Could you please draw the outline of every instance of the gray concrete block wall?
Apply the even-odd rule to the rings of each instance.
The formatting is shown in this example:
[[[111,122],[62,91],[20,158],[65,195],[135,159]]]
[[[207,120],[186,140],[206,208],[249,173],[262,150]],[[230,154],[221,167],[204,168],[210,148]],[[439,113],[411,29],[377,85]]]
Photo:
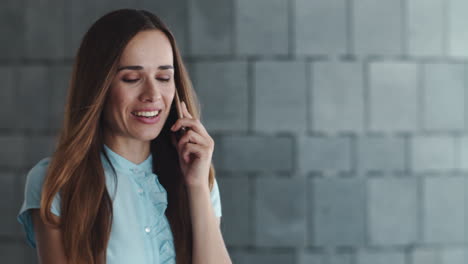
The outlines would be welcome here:
[[[383,132],[389,131],[398,132],[411,132],[415,131],[419,128],[418,115],[419,111],[418,106],[418,68],[416,62],[396,61],[385,61],[383,62],[373,62],[369,64],[369,89],[368,87],[369,107],[368,112],[370,124],[369,130]]]
[[[464,104],[465,90],[464,85],[467,71],[464,64],[455,64],[431,63],[422,65],[422,71],[423,78],[422,82],[423,104],[423,126],[426,131],[460,131],[464,129],[465,125]]]
[[[0,129],[7,129],[15,126],[16,120],[11,116],[16,112],[14,101],[16,97],[15,92],[15,72],[14,74],[15,69],[8,67],[4,66],[0,68],[0,78],[3,80],[2,85],[2,95],[0,98]]]
[[[24,0],[18,1],[2,1],[0,4],[0,31],[4,36],[8,36],[8,41],[1,41],[0,44],[0,59],[12,59],[24,56],[23,51],[25,44],[24,42],[25,38],[25,23],[26,25],[24,7],[25,9]]]
[[[465,58],[468,56],[468,52],[465,48],[468,43],[468,32],[464,29],[464,25],[468,22],[468,18],[463,11],[464,9],[468,8],[468,2],[461,0],[448,0],[446,6],[448,13],[447,25],[448,45],[448,55],[451,57],[458,57]]]
[[[260,136],[224,135],[222,136],[216,136],[215,140],[216,144],[215,150],[213,156],[214,162],[216,167],[224,171],[241,172],[291,172],[293,169],[293,155],[294,151],[292,138],[288,136]]]
[[[38,1],[30,0],[25,0],[25,22],[25,37],[24,42],[25,46],[24,55],[29,58],[38,59],[59,59],[64,57],[65,45],[65,32],[64,23],[65,19],[64,6],[65,1],[57,0]],[[37,23],[38,19],[42,22]]]
[[[145,8],[159,14],[175,34],[201,102],[202,120],[216,142],[214,156],[223,209],[222,231],[234,263],[349,264],[459,264],[468,262],[468,129],[467,125],[468,3],[463,0],[221,0],[181,0],[57,1],[7,0],[0,2],[0,79],[0,208],[4,213],[0,219],[0,263],[35,263],[35,252],[26,245],[24,234],[14,219],[21,203],[26,172],[35,162],[51,153],[60,124],[74,55],[84,33],[94,20],[106,12],[121,7]]]
[[[288,54],[289,44],[289,7],[290,2],[282,0],[258,0],[254,1],[246,0],[234,0],[235,20],[235,41],[236,45],[235,50],[238,55],[284,55]],[[211,12],[217,12],[215,9]],[[209,9],[209,6],[204,7]]]
[[[323,179],[323,178],[312,179],[308,187],[312,194],[308,204],[310,221],[309,234],[309,245],[314,246],[348,246],[346,245],[361,246],[365,244],[365,214],[366,210],[365,205],[365,180],[358,178],[350,178]]]
[[[24,66],[19,69],[17,93],[15,98],[17,103],[16,107],[18,107],[16,114],[19,116],[19,128],[23,130],[29,130],[34,133],[46,130],[48,126],[48,116],[50,112],[48,108],[50,104],[49,87],[48,83],[50,82],[49,68],[41,65],[35,65],[31,66]],[[34,112],[30,110],[34,108]]]
[[[402,252],[394,251],[386,251],[382,252],[376,251],[377,252],[369,251],[359,251],[357,255],[357,263],[364,264],[405,264],[405,256]]]
[[[239,246],[252,245],[253,233],[252,234],[253,226],[252,220],[253,206],[252,199],[253,190],[253,186],[249,184],[250,180],[248,174],[241,174],[237,173],[235,177],[226,177],[221,181],[219,181],[219,189],[223,189],[222,199],[221,203],[223,208],[223,216],[222,227],[224,239],[229,242],[231,246]]]
[[[364,128],[364,110],[363,67],[362,63],[346,62],[324,62],[312,64],[309,78],[312,87],[314,87],[309,94],[309,101],[312,106],[309,111],[310,122],[313,130],[327,132],[343,132],[347,131],[354,132],[363,132]]]
[[[419,224],[419,220],[418,210],[420,203],[418,200],[418,179],[413,177],[375,177],[367,180],[367,208],[368,238],[367,245],[376,246],[399,246],[410,245],[418,241],[419,232],[418,228]]]
[[[275,61],[263,61],[254,64],[253,103],[253,108],[254,130],[258,132],[262,132],[266,133],[270,132],[305,132],[307,124],[306,113],[307,115],[306,78],[305,64],[303,62]]]
[[[411,169],[414,173],[433,172],[447,172],[455,169],[455,144],[454,139],[448,136],[430,135],[432,136],[416,136],[411,139]]]
[[[423,227],[422,238],[425,243],[430,244],[457,243],[462,243],[466,240],[465,217],[466,213],[465,202],[465,197],[466,177],[462,176],[437,176],[435,177],[425,177],[423,180],[423,186],[422,190],[423,194],[423,215],[422,213]],[[446,206],[449,204],[453,206]]]
[[[283,178],[279,179],[277,178],[273,179],[270,177],[257,178],[254,183],[255,187],[254,216],[255,221],[254,226],[254,235],[255,239],[254,244],[257,246],[283,247],[300,246],[305,246],[306,234],[303,230],[306,223],[306,186],[304,178],[297,179]]]
[[[467,254],[465,249],[456,247],[448,249],[439,249],[432,247],[428,247],[424,248],[416,248],[410,256],[411,263],[418,264],[429,264],[436,263],[449,264],[447,263],[454,264],[459,264],[466,263]]]
[[[347,52],[348,46],[348,40],[346,31],[347,27],[348,18],[346,10],[347,4],[347,0],[319,0],[315,1],[301,0],[297,0],[291,3],[294,5],[294,17],[291,19],[294,20],[295,40],[295,49],[297,54],[304,55],[337,54],[343,54]]]
[[[190,11],[190,16],[189,27],[191,55],[226,55],[232,53],[233,45],[233,32],[232,34],[233,14],[231,11],[233,7],[233,2],[229,0],[203,0],[199,1],[188,1],[188,7]],[[211,10],[216,10],[216,12],[212,12]]]
[[[353,44],[354,48],[353,52],[360,55],[399,55],[403,53],[403,24],[404,20],[403,7],[403,1],[399,0],[395,1],[384,1],[362,0],[351,1],[352,21]]]
[[[406,30],[408,38],[408,55],[421,57],[428,56],[439,57],[444,54],[444,37],[445,32],[444,15],[445,6],[444,0],[411,0],[407,2],[407,10],[408,16],[407,20],[408,26]]]
[[[321,172],[329,172],[336,173],[341,172],[348,173],[351,171],[352,159],[351,141],[349,137],[340,136],[336,137],[301,136],[298,140],[298,170],[304,175],[310,172],[320,173]]]
[[[406,168],[406,162],[407,158],[405,152],[405,139],[400,136],[393,136],[389,137],[383,136],[361,136],[356,139],[356,146],[357,170],[359,174],[363,173],[382,172],[393,173],[404,172]]]
[[[192,80],[197,83],[197,90],[200,100],[204,125],[211,131],[226,132],[246,132],[248,128],[249,116],[249,97],[247,76],[248,70],[246,61],[212,62],[200,62],[193,63],[191,74]]]

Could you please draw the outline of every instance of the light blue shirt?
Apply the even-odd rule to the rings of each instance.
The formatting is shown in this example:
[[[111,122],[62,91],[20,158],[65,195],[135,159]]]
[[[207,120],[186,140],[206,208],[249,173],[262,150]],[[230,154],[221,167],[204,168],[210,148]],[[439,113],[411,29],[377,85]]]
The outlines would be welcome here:
[[[115,189],[115,181],[111,167],[101,152],[101,158],[105,172],[107,189],[113,202],[113,222],[107,250],[107,264],[126,264],[131,263],[144,264],[148,263],[167,264],[175,263],[175,252],[172,233],[167,218],[164,213],[167,207],[167,194],[165,189],[160,183],[156,174],[152,170],[152,154],[141,164],[135,164],[114,152],[104,144],[105,150],[117,174],[117,189]],[[51,158],[44,158],[33,167],[28,173],[25,186],[24,201],[17,218],[24,228],[28,244],[35,249],[36,243],[32,221],[29,209],[40,208],[41,189],[49,162]],[[210,196],[216,217],[221,217],[221,202],[217,183],[216,180]],[[56,195],[53,201],[51,210],[55,215],[60,216],[60,196]]]

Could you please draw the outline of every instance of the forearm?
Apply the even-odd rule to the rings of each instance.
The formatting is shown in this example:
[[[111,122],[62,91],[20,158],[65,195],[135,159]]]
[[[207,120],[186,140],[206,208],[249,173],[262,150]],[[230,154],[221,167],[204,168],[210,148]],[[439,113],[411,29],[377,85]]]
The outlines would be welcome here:
[[[193,264],[231,264],[231,261],[223,240],[211,202],[209,189],[207,185],[206,187],[193,188],[189,188],[188,191],[190,203],[191,219],[193,231]]]

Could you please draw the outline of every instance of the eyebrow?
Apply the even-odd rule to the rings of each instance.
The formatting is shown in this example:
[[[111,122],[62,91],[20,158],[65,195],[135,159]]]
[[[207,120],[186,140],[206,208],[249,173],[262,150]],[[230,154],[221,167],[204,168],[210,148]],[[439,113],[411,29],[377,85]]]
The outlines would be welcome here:
[[[135,65],[130,65],[128,66],[121,66],[117,69],[117,73],[118,72],[125,69],[134,70],[141,70],[145,68],[143,66]],[[175,68],[171,65],[162,65],[157,68],[161,70],[173,69]]]

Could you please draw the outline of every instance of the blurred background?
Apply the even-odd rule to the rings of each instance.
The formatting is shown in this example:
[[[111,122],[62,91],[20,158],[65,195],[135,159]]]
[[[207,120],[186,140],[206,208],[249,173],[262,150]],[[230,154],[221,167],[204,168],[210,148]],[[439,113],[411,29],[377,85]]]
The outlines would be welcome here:
[[[23,231],[15,218],[22,202],[24,181],[27,171],[41,159],[51,153],[63,113],[63,107],[74,54],[85,31],[100,16],[112,10],[124,7],[148,9],[163,18],[175,34],[201,102],[203,122],[216,142],[214,157],[222,204],[222,232],[234,263],[303,264],[460,264],[468,262],[468,177],[467,75],[468,49],[468,1],[458,0],[175,0],[169,1],[143,0],[68,1],[52,0],[1,0],[0,5],[0,209],[0,263],[35,263],[35,251],[27,247]]]

